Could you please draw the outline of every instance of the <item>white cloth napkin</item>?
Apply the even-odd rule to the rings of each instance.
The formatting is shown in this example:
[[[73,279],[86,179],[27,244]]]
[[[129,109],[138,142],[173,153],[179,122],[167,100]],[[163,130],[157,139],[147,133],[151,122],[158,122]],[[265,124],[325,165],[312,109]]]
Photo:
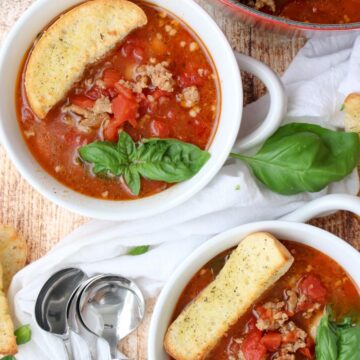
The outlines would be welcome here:
[[[175,269],[195,248],[214,235],[235,226],[249,222],[266,219],[275,219],[303,205],[310,200],[331,193],[343,193],[356,194],[359,189],[358,177],[356,172],[341,182],[332,185],[317,194],[304,194],[288,197],[277,195],[267,190],[256,181],[243,163],[239,161],[227,164],[206,188],[186,203],[164,214],[138,221],[120,222],[92,221],[78,229],[64,239],[42,259],[29,265],[15,276],[9,294],[12,310],[18,324],[31,324],[33,335],[31,342],[19,348],[18,360],[62,360],[67,358],[60,340],[39,330],[34,321],[34,303],[41,286],[55,270],[70,266],[82,268],[88,275],[101,272],[120,274],[136,281],[148,297],[158,292]],[[324,39],[316,38],[310,39],[296,57],[283,77],[288,97],[288,114],[292,121],[309,121],[331,127],[341,126],[343,116],[339,110],[345,96],[351,91],[360,91],[360,39],[355,32]],[[254,113],[260,118],[266,111],[266,97],[246,108],[245,121],[251,118],[255,122]],[[151,245],[150,252],[140,256],[129,256],[125,255],[132,246]],[[86,346],[75,340],[75,345],[81,349],[81,359],[87,359]],[[107,351],[102,351],[103,358],[108,359]],[[306,119],[293,119],[305,116],[312,116]]]

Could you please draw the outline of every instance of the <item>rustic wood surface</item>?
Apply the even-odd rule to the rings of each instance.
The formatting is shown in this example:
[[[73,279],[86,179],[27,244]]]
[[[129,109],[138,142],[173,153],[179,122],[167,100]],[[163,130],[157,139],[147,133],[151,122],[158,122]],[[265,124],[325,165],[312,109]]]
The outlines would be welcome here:
[[[0,222],[14,225],[26,239],[29,246],[29,262],[34,261],[45,254],[63,237],[79,226],[87,221],[87,219],[69,212],[51,203],[31,188],[19,174],[11,163],[2,146],[0,147]],[[234,49],[260,60],[272,67],[277,73],[281,75],[297,52],[305,44],[305,39],[280,37],[269,33],[265,34],[231,19],[220,12],[213,9],[206,0],[197,0],[215,19],[227,36]],[[334,233],[348,241],[360,251],[360,220],[347,212],[338,212],[337,214],[321,219],[314,220],[310,223]],[[20,15],[35,0],[0,0],[0,46],[8,31]],[[151,300],[148,304],[146,320],[140,329],[123,343],[123,349],[131,359],[146,360],[146,335],[150,317],[155,301]],[[264,93],[264,88],[260,82],[248,75],[243,74],[246,103],[253,101]]]

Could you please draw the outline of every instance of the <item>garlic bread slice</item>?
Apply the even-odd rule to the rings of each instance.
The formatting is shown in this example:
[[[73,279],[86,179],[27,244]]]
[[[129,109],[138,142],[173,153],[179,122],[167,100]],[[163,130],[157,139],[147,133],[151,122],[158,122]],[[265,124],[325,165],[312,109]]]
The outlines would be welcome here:
[[[289,251],[271,234],[263,232],[259,232],[246,237],[232,253],[225,265],[214,281],[207,286],[193,302],[189,304],[171,325],[166,333],[164,344],[166,350],[175,360],[197,360],[204,359],[217,344],[229,329],[254,303],[258,298],[282,276],[287,272],[294,260]]]
[[[28,62],[25,74],[25,86],[27,98],[32,109],[39,119],[43,119],[55,104],[63,99],[74,83],[80,79],[87,65],[95,62],[102,57],[133,30],[146,24],[147,20],[146,14],[137,4],[124,0],[93,0],[85,2],[62,15],[44,32],[33,48]]]

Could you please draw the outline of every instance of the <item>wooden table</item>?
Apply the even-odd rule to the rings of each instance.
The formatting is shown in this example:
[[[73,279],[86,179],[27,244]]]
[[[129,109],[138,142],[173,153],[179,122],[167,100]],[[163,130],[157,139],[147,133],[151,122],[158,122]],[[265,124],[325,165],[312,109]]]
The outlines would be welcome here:
[[[29,247],[29,262],[36,260],[43,255],[64,236],[80,225],[86,222],[86,218],[71,213],[51,203],[31,188],[18,173],[10,161],[3,148],[0,145],[0,223],[6,223],[15,226],[27,240]],[[220,12],[215,12],[205,0],[197,0],[215,19],[227,36],[234,49],[264,62],[281,75],[295,55],[305,42],[303,38],[286,38],[271,34],[265,34],[226,17]],[[340,212],[327,218],[313,220],[311,223],[334,233],[348,241],[360,251],[360,220],[347,212]],[[21,14],[34,0],[0,0],[0,46],[7,32]],[[149,319],[155,300],[150,300],[148,306],[148,314],[146,320],[141,328],[124,342],[123,348],[130,358],[141,360],[146,359],[146,336]],[[264,89],[261,83],[249,75],[243,74],[246,103],[253,101],[264,93]]]

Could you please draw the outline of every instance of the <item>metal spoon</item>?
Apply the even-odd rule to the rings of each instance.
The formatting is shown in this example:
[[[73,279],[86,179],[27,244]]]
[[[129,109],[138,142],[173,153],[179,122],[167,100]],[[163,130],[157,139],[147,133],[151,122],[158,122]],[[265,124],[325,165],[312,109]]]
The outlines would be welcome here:
[[[121,356],[117,348],[118,343],[136,329],[140,325],[145,313],[145,301],[143,295],[140,290],[134,282],[123,277],[107,275],[103,275],[94,279],[93,281],[89,281],[87,285],[79,296],[77,307],[79,316],[83,324],[87,329],[100,337],[104,338],[109,344],[112,357],[119,359],[118,356]],[[120,358],[122,360],[126,359]]]
[[[81,270],[73,268],[68,268],[59,271],[50,277],[49,279],[42,288],[38,296],[35,307],[35,318],[40,328],[63,339],[66,350],[69,360],[73,359],[72,351],[70,341],[70,335],[67,317],[70,302],[81,282],[82,282],[88,277]]]

